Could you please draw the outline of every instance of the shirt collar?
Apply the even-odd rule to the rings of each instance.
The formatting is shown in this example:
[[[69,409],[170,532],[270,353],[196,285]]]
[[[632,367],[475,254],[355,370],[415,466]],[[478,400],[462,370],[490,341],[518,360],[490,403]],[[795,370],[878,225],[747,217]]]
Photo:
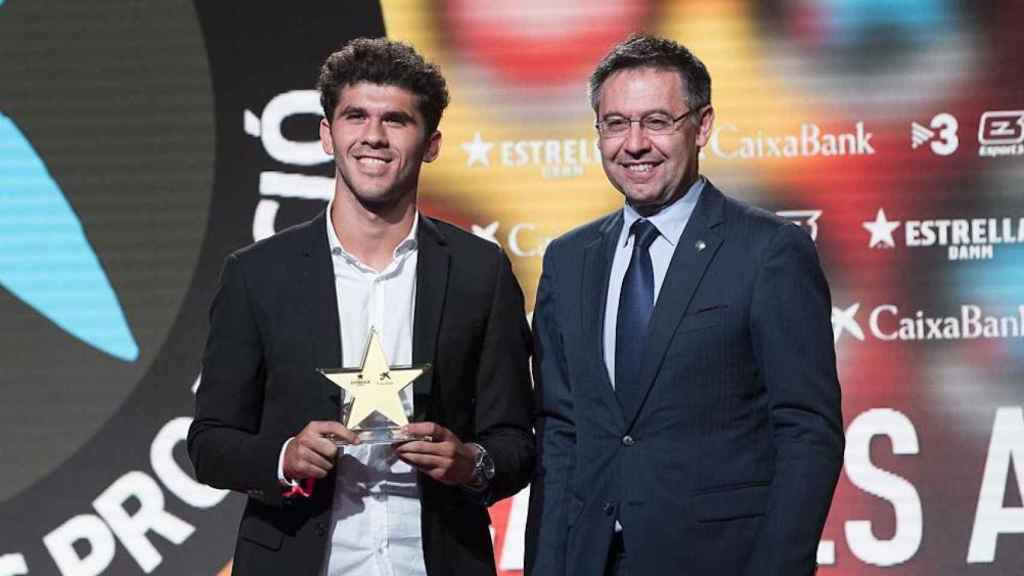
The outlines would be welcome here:
[[[678,241],[697,203],[706,182],[703,176],[700,176],[682,196],[671,203],[663,207],[655,214],[645,218],[655,226],[661,236],[674,246]],[[634,208],[626,202],[623,211],[623,227],[619,245],[627,246],[630,236],[629,231],[634,222],[643,217]]]
[[[328,204],[326,211],[326,229],[330,251],[332,255],[338,255],[344,257],[347,261],[366,267],[358,259],[344,248],[338,239],[336,231],[333,225],[332,219],[333,197]],[[417,209],[409,234],[396,246],[392,257],[397,260],[402,256],[417,249],[417,234],[420,215]]]

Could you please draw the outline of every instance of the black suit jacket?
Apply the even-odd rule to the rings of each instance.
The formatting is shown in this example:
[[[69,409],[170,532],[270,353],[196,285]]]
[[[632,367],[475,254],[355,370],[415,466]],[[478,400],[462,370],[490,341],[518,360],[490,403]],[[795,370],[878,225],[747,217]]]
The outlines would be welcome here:
[[[196,394],[196,414],[188,435],[188,448],[198,479],[212,486],[246,492],[249,497],[240,526],[234,561],[235,574],[317,574],[326,556],[335,476],[317,482],[312,498],[282,498],[276,474],[281,445],[312,420],[337,420],[340,412],[340,390],[313,370],[341,366],[341,349],[333,270],[326,232],[325,214],[232,254],[226,260],[219,289],[211,308],[210,330],[203,359],[202,382]],[[493,458],[497,469],[490,494],[493,500],[513,495],[529,481],[534,464],[534,440],[530,425],[529,332],[524,315],[522,294],[504,254],[494,245],[442,222],[421,216],[417,237],[418,255],[412,355],[414,363],[432,363],[433,370],[414,384],[414,420],[434,421],[452,430],[461,440],[481,443]],[[487,508],[458,488],[446,486],[420,475],[424,556],[429,575],[494,574]]]
[[[621,522],[631,574],[799,576],[814,572],[816,550],[841,465],[844,443],[830,316],[830,295],[811,240],[803,230],[771,214],[727,198],[708,182],[677,245],[652,316],[649,339],[639,371],[644,394],[638,405],[621,406],[609,381],[603,359],[603,322],[612,255],[622,226],[621,210],[557,239],[547,249],[534,318],[534,374],[537,403],[538,467],[532,488],[527,540],[527,574],[540,575],[602,575],[616,520]]]

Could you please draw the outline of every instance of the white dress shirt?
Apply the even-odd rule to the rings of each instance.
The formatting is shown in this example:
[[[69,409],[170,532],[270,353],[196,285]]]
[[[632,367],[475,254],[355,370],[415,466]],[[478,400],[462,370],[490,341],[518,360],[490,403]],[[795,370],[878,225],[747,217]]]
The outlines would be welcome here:
[[[333,525],[323,574],[331,576],[414,576],[426,574],[422,545],[421,508],[415,468],[393,456],[392,447],[385,445],[351,446],[339,453],[335,471],[337,478],[332,510]],[[376,271],[362,263],[341,246],[331,222],[332,201],[327,210],[327,232],[333,263],[344,368],[360,367],[371,328],[378,332],[390,365],[411,365],[417,258],[416,233],[419,221],[418,213],[408,236],[396,247],[392,261],[384,270]],[[411,385],[402,391],[402,401],[407,413],[412,413],[414,393]]]
[[[700,176],[683,196],[646,219],[653,224],[659,233],[649,248],[654,274],[654,302],[656,302],[677,244],[693,212],[705,184],[705,179]],[[617,242],[610,273],[604,321],[603,351],[606,370],[614,389],[615,383],[615,361],[617,316],[622,285],[632,254],[634,238],[630,233],[630,229],[634,222],[641,218],[638,212],[627,203],[623,210],[623,225]]]

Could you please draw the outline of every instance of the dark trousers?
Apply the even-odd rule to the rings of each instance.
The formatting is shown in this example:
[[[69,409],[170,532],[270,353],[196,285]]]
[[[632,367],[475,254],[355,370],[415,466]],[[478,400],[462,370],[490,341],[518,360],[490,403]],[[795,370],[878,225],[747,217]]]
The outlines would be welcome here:
[[[627,556],[623,538],[621,532],[616,532],[613,537],[606,564],[604,576],[629,576]]]

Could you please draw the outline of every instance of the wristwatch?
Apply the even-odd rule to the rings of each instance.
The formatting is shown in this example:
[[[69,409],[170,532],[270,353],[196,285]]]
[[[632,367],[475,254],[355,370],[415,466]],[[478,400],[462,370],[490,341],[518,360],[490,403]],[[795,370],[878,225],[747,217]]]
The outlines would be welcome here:
[[[477,448],[478,452],[474,462],[474,470],[470,481],[467,485],[468,488],[479,490],[488,486],[495,474],[495,465],[493,459],[484,447],[477,443],[468,443]]]

